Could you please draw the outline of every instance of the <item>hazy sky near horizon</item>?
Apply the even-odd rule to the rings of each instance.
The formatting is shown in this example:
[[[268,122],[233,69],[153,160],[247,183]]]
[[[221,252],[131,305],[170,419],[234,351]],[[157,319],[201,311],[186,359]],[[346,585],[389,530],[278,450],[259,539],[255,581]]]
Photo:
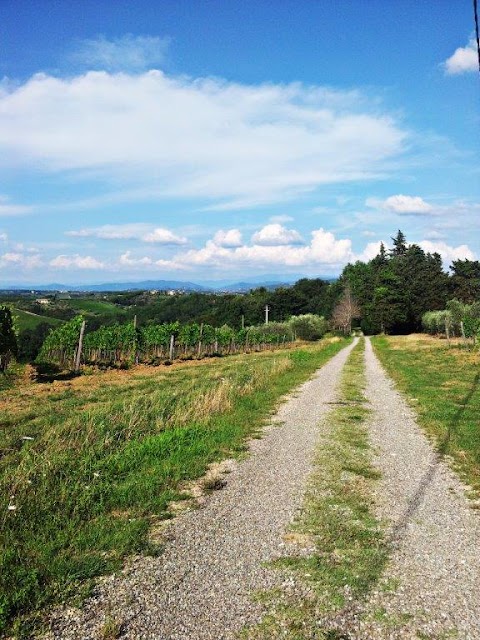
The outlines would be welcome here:
[[[162,3],[142,0],[1,0],[0,11],[0,284],[57,282],[78,283],[171,278],[196,281],[276,274],[330,275],[339,273],[346,263],[375,256],[380,240],[388,244],[398,228],[427,251],[440,251],[446,266],[455,258],[480,259],[480,77],[473,38],[474,26],[471,0],[210,0],[167,0]]]

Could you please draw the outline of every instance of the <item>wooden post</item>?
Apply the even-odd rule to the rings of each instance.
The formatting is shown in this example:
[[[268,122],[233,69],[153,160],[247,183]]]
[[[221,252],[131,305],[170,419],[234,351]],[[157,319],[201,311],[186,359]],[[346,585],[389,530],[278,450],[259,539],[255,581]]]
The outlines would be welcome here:
[[[75,362],[75,366],[74,368],[75,372],[78,372],[80,368],[80,364],[82,352],[83,343],[83,339],[86,323],[87,322],[83,321],[80,330],[80,332],[78,344],[76,352]]]
[[[201,353],[202,346],[203,328],[203,323],[201,323],[200,327],[200,331],[198,347],[197,356],[200,357]]]
[[[170,338],[169,357],[169,358],[172,362],[174,358],[174,352],[175,336],[172,334]]]
[[[136,333],[137,325],[137,315],[134,315],[133,323],[133,327],[135,332],[134,343],[134,361],[137,366],[139,362],[139,356],[137,346],[137,337]]]
[[[463,320],[461,320],[460,323],[461,333],[463,340],[464,344],[466,344],[466,338],[464,326]]]

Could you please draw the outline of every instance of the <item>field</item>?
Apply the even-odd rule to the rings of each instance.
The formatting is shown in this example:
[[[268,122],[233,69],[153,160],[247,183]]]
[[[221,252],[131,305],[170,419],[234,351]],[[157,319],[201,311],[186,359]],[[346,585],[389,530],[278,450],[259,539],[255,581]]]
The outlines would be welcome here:
[[[110,318],[113,316],[121,318],[125,315],[125,311],[120,307],[112,303],[105,301],[91,299],[73,298],[72,299],[63,301],[64,304],[75,311],[80,314],[101,316]]]
[[[124,555],[139,551],[155,553],[159,549],[149,538],[149,531],[168,516],[170,501],[184,499],[181,489],[186,480],[202,477],[211,462],[244,452],[246,438],[255,435],[279,400],[287,391],[304,380],[346,343],[337,338],[289,351],[270,352],[157,368],[140,367],[130,370],[84,376],[67,381],[45,384],[25,383],[4,393],[1,399],[1,450],[5,453],[0,462],[2,545],[0,575],[0,615],[4,626],[18,615],[44,608],[48,603],[76,594],[94,576],[118,568]]]
[[[468,351],[459,341],[449,346],[446,341],[424,335],[411,335],[395,337],[388,336],[376,337],[373,342],[377,354],[387,371],[406,395],[418,416],[420,423],[432,438],[440,454],[453,458],[454,464],[466,482],[478,491],[480,487],[480,358],[478,351]]]
[[[40,324],[45,323],[53,327],[56,327],[62,324],[62,320],[47,316],[40,315],[19,309],[15,309],[14,312],[19,331],[22,332],[28,329],[35,329]]]

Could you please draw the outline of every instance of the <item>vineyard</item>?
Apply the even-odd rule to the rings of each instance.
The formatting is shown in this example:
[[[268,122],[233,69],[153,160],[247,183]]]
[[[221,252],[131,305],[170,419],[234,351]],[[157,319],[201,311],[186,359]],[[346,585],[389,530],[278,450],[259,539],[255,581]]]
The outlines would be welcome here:
[[[445,310],[425,312],[422,317],[422,325],[425,332],[433,335],[444,334],[447,338],[460,336],[465,340],[470,338],[474,345],[480,337],[480,302],[475,302],[471,304],[465,304],[458,300],[454,299],[448,301]]]
[[[138,328],[135,321],[124,324],[114,324],[83,335],[85,322],[82,316],[77,316],[49,334],[44,342],[38,357],[37,362],[54,364],[64,368],[73,368],[79,365],[127,366],[134,363],[153,364],[169,363],[177,359],[188,359],[227,355],[289,346],[297,338],[293,323],[273,323],[236,330],[226,325],[217,328],[210,325],[193,323],[185,324],[177,323],[151,324]]]

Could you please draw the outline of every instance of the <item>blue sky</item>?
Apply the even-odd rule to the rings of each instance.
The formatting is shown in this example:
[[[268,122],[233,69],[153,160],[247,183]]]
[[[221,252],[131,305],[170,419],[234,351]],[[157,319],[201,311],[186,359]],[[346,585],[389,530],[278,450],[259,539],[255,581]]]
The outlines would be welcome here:
[[[0,7],[0,279],[0,284],[61,282],[80,283],[171,278],[198,281],[268,275],[337,275],[346,263],[375,256],[380,241],[387,243],[398,228],[428,251],[440,251],[446,266],[455,258],[480,258],[480,83],[473,41],[473,12],[470,0],[335,0],[176,1],[2,0]]]

